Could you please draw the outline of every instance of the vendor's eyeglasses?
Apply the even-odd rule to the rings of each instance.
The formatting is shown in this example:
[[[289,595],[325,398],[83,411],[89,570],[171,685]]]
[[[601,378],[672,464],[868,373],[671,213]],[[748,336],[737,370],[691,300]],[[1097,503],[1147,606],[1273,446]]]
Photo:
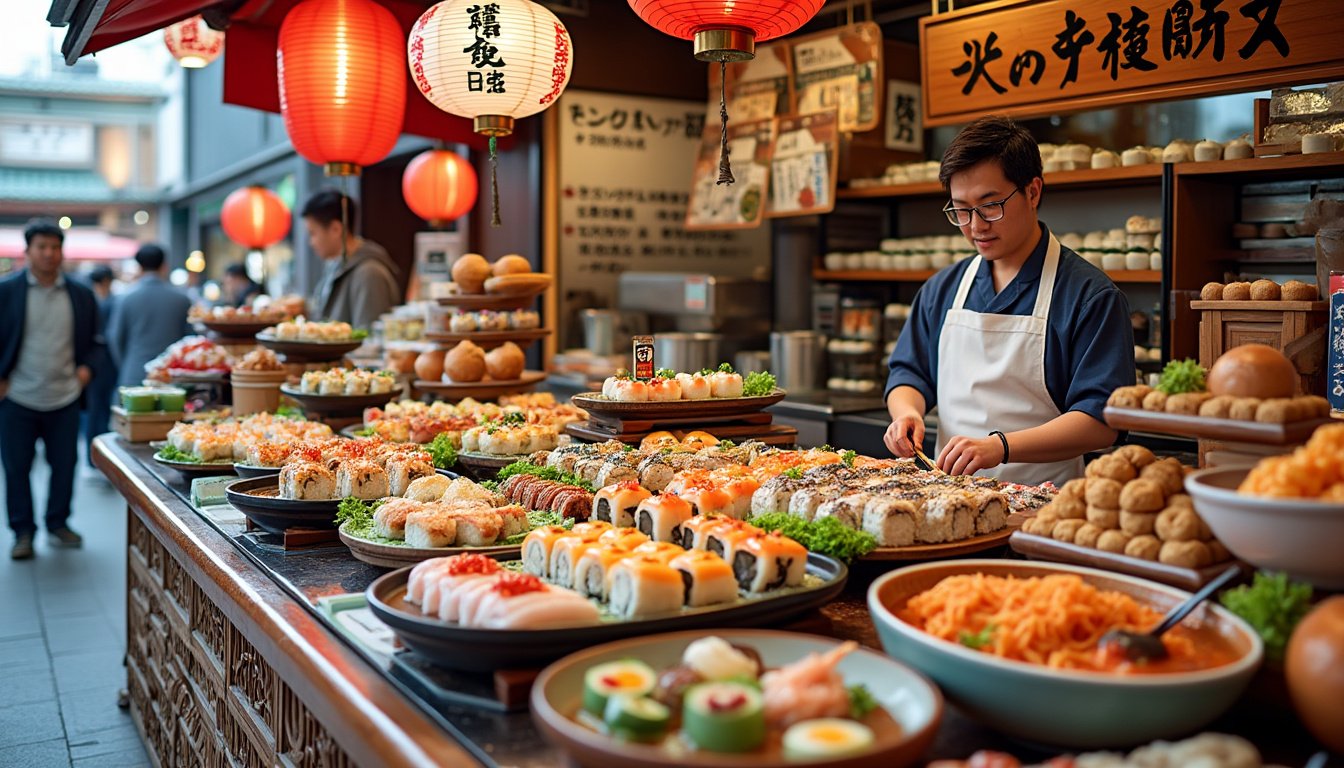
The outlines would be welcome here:
[[[1005,214],[1005,205],[1022,187],[1018,187],[1007,197],[1001,200],[985,203],[978,206],[967,208],[961,208],[953,207],[951,202],[942,210],[951,224],[959,227],[971,224],[973,214],[978,214],[982,220],[987,223],[1001,220]]]

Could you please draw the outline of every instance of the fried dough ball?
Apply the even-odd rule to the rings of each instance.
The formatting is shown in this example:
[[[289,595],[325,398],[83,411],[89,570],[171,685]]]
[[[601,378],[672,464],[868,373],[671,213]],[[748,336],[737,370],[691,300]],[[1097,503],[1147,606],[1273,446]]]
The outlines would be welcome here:
[[[1237,398],[1231,395],[1219,395],[1213,397],[1201,404],[1198,413],[1201,417],[1218,418],[1228,418],[1232,404]]]
[[[1166,507],[1179,507],[1193,510],[1193,500],[1188,494],[1182,493],[1177,493],[1169,496],[1166,501]]]
[[[1230,407],[1228,417],[1232,419],[1246,421],[1251,421],[1255,420],[1256,413],[1262,401],[1258,398],[1250,397],[1242,397],[1234,400]]]
[[[1078,531],[1087,523],[1083,520],[1079,519],[1065,519],[1056,523],[1051,532],[1051,536],[1054,540],[1072,544]]]
[[[1248,282],[1235,282],[1226,284],[1223,290],[1222,299],[1228,301],[1245,301],[1250,300],[1251,284]]]
[[[1058,520],[1062,519],[1059,515],[1057,511],[1048,506],[1038,513],[1035,519],[1047,526],[1053,526]]]
[[[1088,506],[1086,513],[1086,519],[1092,524],[1103,529],[1118,529],[1120,510],[1115,508]]]
[[[1285,301],[1315,301],[1318,297],[1318,291],[1315,285],[1296,280],[1289,280],[1282,286],[1281,293],[1281,299]]]
[[[1201,406],[1205,402],[1213,397],[1209,392],[1192,392],[1173,395],[1168,398],[1165,405],[1165,412],[1174,414],[1197,415]]]
[[[1253,282],[1250,289],[1250,296],[1253,301],[1276,301],[1280,300],[1281,292],[1281,287],[1276,282],[1266,279],[1260,279]]]
[[[1270,423],[1281,424],[1298,420],[1294,418],[1298,410],[1291,398],[1272,398],[1262,402],[1256,411],[1255,421],[1262,423]]]
[[[1058,514],[1060,519],[1085,519],[1086,511],[1087,506],[1084,500],[1077,498],[1058,498],[1048,506],[1052,507]]]
[[[1114,451],[1114,454],[1124,458],[1134,465],[1136,469],[1141,469],[1156,461],[1157,458],[1150,449],[1144,446],[1131,444],[1123,446]]]
[[[1155,512],[1161,509],[1165,504],[1165,494],[1162,485],[1153,480],[1137,479],[1125,485],[1120,495],[1120,508],[1125,511],[1136,512]]]
[[[1034,516],[1024,521],[1020,529],[1023,533],[1034,535],[1043,535],[1041,530],[1042,526],[1042,521],[1037,517]]]
[[[1298,406],[1301,418],[1308,419],[1326,418],[1330,416],[1331,408],[1328,400],[1324,397],[1312,395],[1305,395],[1293,399]]]
[[[1112,454],[1103,456],[1090,464],[1086,469],[1086,475],[1090,480],[1100,478],[1113,480],[1122,483],[1130,481],[1139,474],[1131,463],[1120,457]]]
[[[1058,498],[1071,498],[1084,499],[1086,489],[1088,482],[1087,478],[1075,478],[1065,483],[1058,494]]]
[[[1120,508],[1119,500],[1124,486],[1118,481],[1106,478],[1095,478],[1087,485],[1086,500],[1088,505],[1110,508]]]
[[[1129,512],[1122,509],[1119,516],[1120,529],[1131,536],[1136,536],[1153,533],[1157,516],[1156,512]]]
[[[1170,541],[1162,544],[1158,559],[1162,563],[1175,566],[1189,568],[1202,568],[1213,562],[1210,549],[1205,543],[1198,541]]]
[[[1132,385],[1116,389],[1109,398],[1107,404],[1114,407],[1136,409],[1141,408],[1143,399],[1154,390],[1146,385]]]
[[[1210,553],[1210,564],[1220,563],[1231,559],[1231,554],[1223,544],[1216,540],[1211,540],[1205,543]]]
[[[1184,471],[1178,460],[1173,458],[1166,458],[1144,468],[1140,475],[1144,479],[1154,480],[1160,484],[1164,492],[1168,494],[1178,493],[1182,490],[1184,481]]]
[[[1200,299],[1206,301],[1217,301],[1223,299],[1224,288],[1224,284],[1217,282],[1210,282],[1205,284],[1201,290]]]
[[[1099,538],[1105,531],[1105,529],[1089,522],[1083,525],[1075,534],[1073,543],[1082,546],[1095,549]]]
[[[1170,397],[1166,393],[1159,390],[1155,390],[1144,397],[1142,404],[1142,408],[1147,411],[1163,412],[1167,401]]]
[[[1152,561],[1157,561],[1161,548],[1161,542],[1154,535],[1140,535],[1131,539],[1126,545],[1124,552],[1126,556]]]
[[[1200,540],[1201,526],[1199,518],[1192,509],[1169,507],[1159,513],[1155,525],[1156,535],[1163,541],[1183,541]]]
[[[1106,530],[1098,539],[1096,548],[1103,551],[1112,552],[1118,554],[1123,554],[1126,546],[1131,538],[1131,535],[1119,530]]]

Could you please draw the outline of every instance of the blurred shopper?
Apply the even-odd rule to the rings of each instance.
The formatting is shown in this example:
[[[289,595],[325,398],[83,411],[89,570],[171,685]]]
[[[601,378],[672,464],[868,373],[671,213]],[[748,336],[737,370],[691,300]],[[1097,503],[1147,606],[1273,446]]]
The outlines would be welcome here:
[[[383,246],[355,235],[342,223],[356,221],[356,203],[339,191],[329,189],[318,192],[307,201],[301,213],[307,229],[310,247],[325,261],[321,279],[309,303],[312,319],[346,322],[357,328],[372,330],[373,322],[402,302],[398,268]]]
[[[7,521],[16,538],[10,555],[17,560],[32,558],[36,528],[30,479],[38,439],[42,440],[50,474],[45,523],[52,545],[79,548],[83,539],[68,526],[76,465],[81,392],[92,380],[99,326],[97,302],[91,289],[62,275],[63,231],[52,221],[33,220],[24,230],[26,268],[0,282],[0,461],[5,469]]]
[[[93,269],[89,275],[89,280],[97,301],[100,331],[97,341],[93,366],[93,378],[85,392],[86,404],[85,418],[86,458],[92,467],[92,442],[95,437],[109,430],[110,408],[113,394],[117,385],[117,373],[115,364],[106,345],[106,333],[110,325],[110,317],[114,300],[111,290],[114,278],[114,272],[104,264]]]
[[[147,244],[140,247],[134,256],[142,271],[134,286],[115,301],[107,337],[113,358],[119,369],[118,381],[121,386],[138,386],[145,378],[145,364],[154,359],[170,345],[189,333],[188,316],[192,300],[167,282],[166,254],[159,245]]]
[[[223,293],[222,304],[236,308],[240,308],[250,305],[254,299],[262,293],[262,286],[252,280],[243,264],[238,263],[227,266],[223,279]]]

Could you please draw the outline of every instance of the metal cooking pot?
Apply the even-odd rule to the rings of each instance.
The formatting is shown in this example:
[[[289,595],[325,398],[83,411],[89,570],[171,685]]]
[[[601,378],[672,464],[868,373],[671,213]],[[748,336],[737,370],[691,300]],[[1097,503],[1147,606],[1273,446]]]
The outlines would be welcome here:
[[[694,372],[706,368],[716,368],[719,364],[719,348],[722,335],[709,333],[685,333],[676,332],[655,334],[654,339],[655,363],[657,368],[669,368],[679,372]]]
[[[821,389],[825,381],[825,338],[820,332],[804,331],[771,332],[770,357],[773,373],[776,377],[779,386],[792,392],[806,392]]]

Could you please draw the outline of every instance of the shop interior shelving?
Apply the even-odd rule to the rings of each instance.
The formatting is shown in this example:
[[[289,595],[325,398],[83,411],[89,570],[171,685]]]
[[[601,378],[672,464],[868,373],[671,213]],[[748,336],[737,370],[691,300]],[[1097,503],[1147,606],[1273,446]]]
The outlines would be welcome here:
[[[813,279],[819,281],[846,282],[923,282],[936,274],[936,270],[894,271],[876,270],[849,270],[835,271],[820,269],[813,271]],[[1144,283],[1159,284],[1161,280],[1161,270],[1123,270],[1106,273],[1117,283]]]
[[[1144,165],[1103,169],[1086,169],[1049,173],[1044,176],[1046,190],[1108,188],[1127,186],[1158,185],[1162,177],[1163,166],[1159,164]],[[909,197],[940,197],[946,194],[941,185],[935,181],[886,186],[851,188],[844,188],[837,191],[837,199],[875,199]]]

